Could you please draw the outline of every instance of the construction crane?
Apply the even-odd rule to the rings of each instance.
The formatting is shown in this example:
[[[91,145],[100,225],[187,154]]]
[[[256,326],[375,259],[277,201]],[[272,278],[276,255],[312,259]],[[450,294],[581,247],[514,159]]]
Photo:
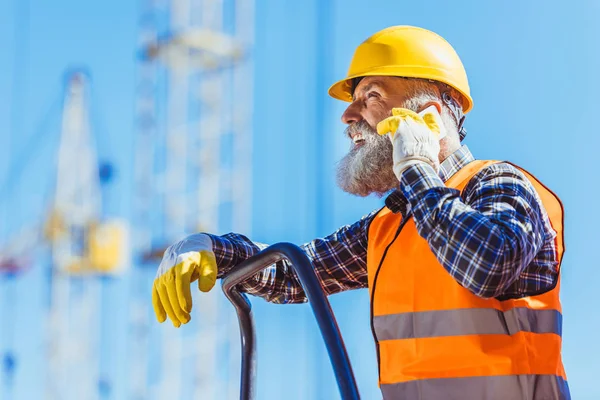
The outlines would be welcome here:
[[[53,399],[95,399],[99,397],[99,351],[101,287],[100,276],[120,273],[127,264],[127,225],[121,222],[104,220],[102,214],[101,189],[98,162],[89,122],[89,77],[81,69],[67,72],[66,78],[60,139],[57,160],[56,182],[53,200],[45,227],[45,237],[50,245],[51,255],[48,360],[47,394]]]
[[[46,336],[45,391],[49,399],[97,399],[102,386],[102,380],[99,376],[101,277],[120,275],[129,264],[128,225],[120,220],[110,219],[103,215],[101,183],[107,180],[109,167],[99,166],[89,120],[89,76],[82,70],[67,70],[64,86],[60,128],[35,134],[26,143],[23,157],[14,157],[20,162],[8,169],[8,178],[2,187],[3,193],[13,193],[13,187],[22,177],[24,170],[45,144],[41,145],[40,135],[47,141],[59,133],[59,143],[54,165],[44,166],[46,172],[54,175],[47,213],[40,220],[28,221],[26,226],[20,226],[15,218],[10,234],[0,245],[0,276],[5,280],[1,298],[3,320],[14,321],[13,308],[18,296],[14,278],[32,268],[48,265],[50,295],[45,332]],[[12,349],[14,338],[14,325],[8,322],[2,330],[5,348],[2,353],[3,391],[10,398],[12,391],[13,375],[20,362]],[[24,199],[13,198],[11,202],[16,203]],[[57,114],[52,106],[52,116]]]
[[[202,321],[180,330],[160,330],[162,345],[150,346],[151,342],[147,298],[155,271],[166,246],[190,233],[201,231],[217,233],[230,230],[250,232],[252,67],[249,55],[253,36],[253,0],[239,0],[227,2],[219,0],[173,0],[161,5],[149,0],[144,5],[140,20],[140,42],[141,56],[139,70],[137,121],[138,130],[136,163],[135,254],[140,267],[134,280],[137,301],[132,305],[133,329],[133,399],[150,398],[149,392],[159,398],[183,398],[189,389],[192,398],[212,400],[237,397],[237,350],[239,340],[237,323],[229,305],[216,291],[202,296],[202,306],[194,309],[193,321]],[[148,382],[149,348],[162,348],[156,356],[162,369],[153,380]],[[182,366],[196,364],[191,377]],[[221,354],[231,354],[230,360],[223,362]],[[161,96],[161,88],[166,89],[166,98]],[[187,380],[193,383],[191,388],[184,385]]]

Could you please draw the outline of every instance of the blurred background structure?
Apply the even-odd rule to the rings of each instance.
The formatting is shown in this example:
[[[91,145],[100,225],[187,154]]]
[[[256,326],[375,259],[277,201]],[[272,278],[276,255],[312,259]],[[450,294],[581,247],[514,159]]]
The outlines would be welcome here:
[[[147,311],[147,292],[166,246],[193,232],[250,231],[251,151],[252,133],[249,129],[252,107],[250,50],[253,36],[253,0],[237,0],[226,2],[215,0],[196,1],[174,0],[160,4],[150,0],[142,4],[140,22],[140,61],[137,89],[134,214],[136,262],[140,269],[135,278],[136,298],[131,306],[135,336],[132,341],[132,383],[135,398],[190,398],[217,399],[237,396],[238,357],[234,350],[239,341],[236,318],[223,295],[217,289],[202,297],[202,306],[196,306],[191,328],[162,333],[160,344],[147,339],[151,327]],[[149,361],[148,350],[159,349],[161,367],[157,382],[148,382]]]
[[[88,360],[99,360],[100,340],[101,275],[117,273],[130,264],[130,258],[126,256],[129,246],[127,238],[127,224],[103,221],[101,184],[110,178],[100,175],[101,171],[90,131],[88,95],[89,83],[84,73],[80,71],[68,72],[66,77],[55,184],[52,190],[53,197],[44,226],[44,236],[49,247],[50,260],[49,267],[49,297],[47,330],[48,334],[47,351],[48,364],[46,384],[48,397],[55,399],[80,398],[90,393],[96,394],[99,380],[99,363],[92,363]]]
[[[265,244],[283,241],[301,243],[329,233],[380,206],[381,198],[354,199],[335,187],[335,164],[349,148],[339,118],[346,104],[327,98],[327,87],[345,73],[354,48],[372,33],[388,25],[407,24],[422,26],[440,33],[455,46],[469,73],[476,108],[467,118],[467,143],[477,158],[508,159],[533,172],[560,196],[566,208],[566,251],[563,263],[564,360],[574,399],[597,399],[600,350],[595,333],[600,325],[592,295],[600,276],[595,250],[600,216],[595,210],[598,135],[594,135],[597,95],[600,88],[600,53],[593,51],[594,38],[600,37],[598,1],[464,2],[331,1],[227,0],[53,1],[13,0],[0,3],[0,286],[0,399],[237,399],[239,364],[239,341],[236,318],[218,288],[209,294],[194,293],[193,321],[179,329],[155,322],[150,300],[152,281],[165,246],[194,231],[239,232]],[[258,398],[263,399],[335,399],[337,392],[327,356],[308,305],[279,306],[253,300],[258,334]],[[364,399],[380,399],[366,290],[331,296]]]

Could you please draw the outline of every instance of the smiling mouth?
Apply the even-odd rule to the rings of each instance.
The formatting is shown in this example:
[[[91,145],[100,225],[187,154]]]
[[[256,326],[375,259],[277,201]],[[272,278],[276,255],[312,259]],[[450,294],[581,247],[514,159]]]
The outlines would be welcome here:
[[[355,147],[358,147],[364,145],[365,141],[362,135],[361,134],[357,134],[352,137],[353,144],[354,142]]]

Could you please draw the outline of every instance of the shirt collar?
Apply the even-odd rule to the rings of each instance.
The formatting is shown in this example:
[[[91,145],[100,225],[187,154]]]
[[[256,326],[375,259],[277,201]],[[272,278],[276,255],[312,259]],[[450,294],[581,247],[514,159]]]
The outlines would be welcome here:
[[[465,166],[475,160],[472,154],[466,145],[463,145],[448,157],[441,163],[438,175],[445,182],[453,176],[457,172]]]
[[[438,175],[445,182],[452,177],[455,173],[474,160],[474,157],[466,145],[463,145],[448,157],[441,163]],[[385,205],[394,213],[400,213],[405,214],[408,206],[406,199],[400,190],[394,190],[385,200]]]

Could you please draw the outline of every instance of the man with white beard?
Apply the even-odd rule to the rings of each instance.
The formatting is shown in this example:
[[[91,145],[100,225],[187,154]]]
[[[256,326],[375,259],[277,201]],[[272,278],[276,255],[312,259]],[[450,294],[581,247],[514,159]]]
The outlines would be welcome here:
[[[465,69],[451,45],[434,33],[417,27],[395,26],[376,33],[357,47],[347,77],[330,87],[330,96],[350,103],[342,117],[352,148],[339,164],[337,177],[340,188],[359,197],[375,193],[386,198],[384,207],[326,237],[301,246],[311,261],[326,295],[363,287],[370,290],[372,328],[378,356],[380,388],[385,399],[570,399],[569,390],[561,358],[561,308],[559,298],[559,273],[563,250],[563,210],[559,199],[532,175],[510,163],[475,159],[462,141],[466,133],[462,122],[473,105]],[[215,235],[199,232],[167,248],[153,286],[153,304],[159,323],[169,317],[176,328],[190,320],[191,302],[190,283],[198,279],[199,290],[206,291],[240,263],[266,247],[239,234]],[[275,303],[299,303],[307,300],[296,273],[283,261],[252,277],[240,289]]]

